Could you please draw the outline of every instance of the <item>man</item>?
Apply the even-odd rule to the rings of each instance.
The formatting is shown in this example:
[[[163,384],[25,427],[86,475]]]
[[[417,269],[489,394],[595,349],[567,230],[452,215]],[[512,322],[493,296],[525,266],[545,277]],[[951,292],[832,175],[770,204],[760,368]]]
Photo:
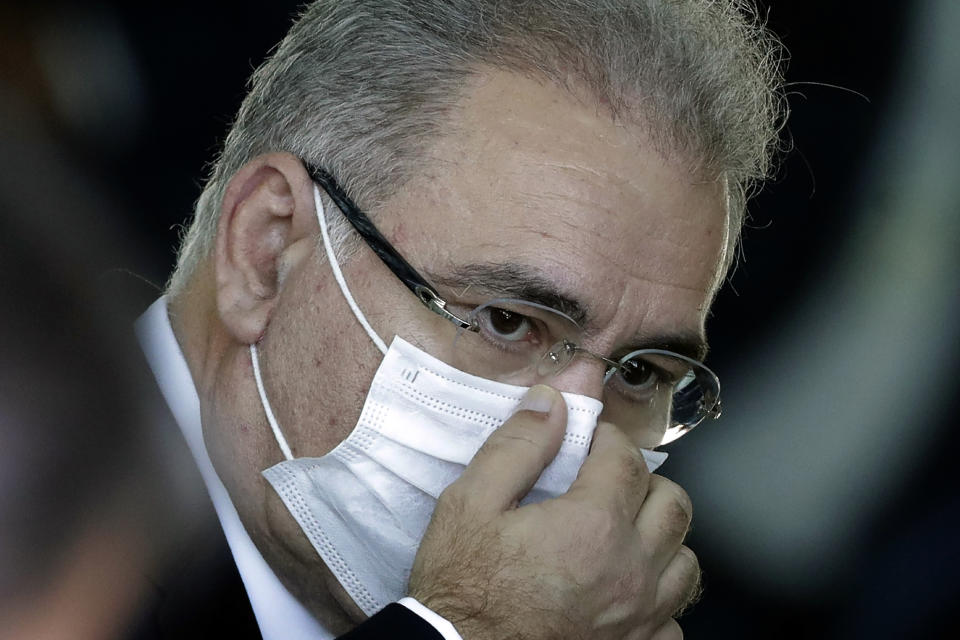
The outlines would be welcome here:
[[[309,6],[270,60],[259,69],[202,196],[167,294],[140,320],[139,333],[159,382],[198,460],[265,637],[330,637],[360,625],[355,634],[414,633],[452,638],[546,637],[675,638],[683,635],[672,617],[697,591],[697,559],[682,543],[692,512],[682,488],[646,470],[657,454],[641,454],[719,413],[718,382],[703,364],[705,315],[732,259],[747,187],[765,174],[778,123],[776,51],[736,2],[322,2]]]

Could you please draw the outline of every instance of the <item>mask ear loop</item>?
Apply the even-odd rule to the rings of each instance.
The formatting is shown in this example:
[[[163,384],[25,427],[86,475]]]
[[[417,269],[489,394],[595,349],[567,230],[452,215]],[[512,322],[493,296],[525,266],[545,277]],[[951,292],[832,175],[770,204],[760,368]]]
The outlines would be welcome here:
[[[250,352],[255,381],[265,415],[272,430],[278,445],[287,460],[293,460],[294,456],[283,434],[275,417],[266,394],[261,374],[259,363],[258,352],[255,344],[250,344]]]
[[[388,350],[387,346],[370,325],[354,299],[348,288],[333,250],[329,236],[325,219],[324,210],[318,187],[314,183],[314,197],[317,216],[325,249],[334,277],[351,310],[368,335],[380,351],[385,355]]]
[[[388,349],[384,342],[373,329],[359,308],[348,288],[333,250],[327,229],[322,201],[317,186],[314,184],[314,199],[317,216],[325,249],[332,271],[340,289],[353,313],[373,342],[382,353],[386,354]],[[249,348],[254,376],[258,392],[265,415],[279,447],[287,460],[292,460],[294,457],[276,419],[266,393],[262,378],[256,344],[250,344]]]

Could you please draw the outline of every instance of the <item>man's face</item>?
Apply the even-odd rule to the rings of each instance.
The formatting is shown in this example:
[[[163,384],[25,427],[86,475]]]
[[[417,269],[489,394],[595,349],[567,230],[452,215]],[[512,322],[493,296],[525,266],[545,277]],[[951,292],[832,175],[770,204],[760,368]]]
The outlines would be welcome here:
[[[641,347],[662,346],[662,339],[701,337],[726,244],[725,194],[719,182],[703,183],[690,174],[683,160],[662,158],[637,128],[617,124],[599,107],[574,101],[566,92],[512,74],[498,73],[481,78],[454,118],[454,130],[431,150],[424,170],[373,215],[378,227],[412,265],[440,286],[442,294],[453,303],[472,307],[499,295],[495,276],[486,277],[491,286],[456,286],[460,275],[503,269],[534,274],[586,310],[584,346],[597,353],[614,354]],[[298,455],[322,455],[346,437],[354,424],[381,356],[348,309],[320,252],[287,288],[261,348],[274,376],[284,387],[279,419]],[[444,360],[453,346],[452,325],[428,312],[365,245],[343,266],[347,284],[376,331],[388,343],[397,334]],[[602,363],[586,358],[577,360],[558,377],[545,381],[563,390],[602,398]],[[651,425],[620,425],[642,445],[655,446],[659,434],[650,432]],[[326,216],[341,215],[334,207]]]
[[[606,111],[585,100],[579,103],[562,90],[507,73],[493,73],[480,78],[453,117],[453,132],[435,144],[423,169],[381,208],[369,211],[382,232],[419,272],[445,283],[441,292],[458,303],[476,305],[497,296],[496,282],[466,290],[456,286],[457,274],[478,267],[506,266],[533,274],[586,309],[584,348],[611,355],[646,346],[653,336],[701,336],[725,249],[727,221],[723,186],[699,181],[688,170],[689,162],[660,156],[638,128],[614,123]],[[320,249],[290,273],[260,347],[267,387],[276,415],[296,456],[322,456],[346,437],[355,424],[381,356],[348,309]],[[397,334],[443,360],[452,348],[451,325],[428,311],[365,245],[342,267],[347,284],[375,330],[388,343]],[[259,449],[235,454],[243,462],[228,473],[232,494],[259,482],[259,487],[238,504],[247,524],[265,519],[262,501],[279,504],[257,472],[279,461],[279,452]],[[581,357],[548,383],[559,389],[601,398],[603,369],[599,361]],[[641,445],[657,444],[649,424],[618,424]],[[276,523],[260,528],[274,538],[299,535],[291,521],[289,532]],[[341,214],[328,208],[328,219]]]

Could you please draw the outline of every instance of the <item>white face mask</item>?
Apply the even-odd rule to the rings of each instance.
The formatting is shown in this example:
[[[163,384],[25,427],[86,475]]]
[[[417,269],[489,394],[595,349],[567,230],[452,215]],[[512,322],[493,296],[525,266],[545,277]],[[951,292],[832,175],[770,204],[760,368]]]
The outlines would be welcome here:
[[[322,559],[360,609],[368,616],[404,596],[416,552],[441,492],[457,478],[490,434],[512,415],[528,388],[510,385],[474,376],[449,366],[396,336],[388,349],[366,321],[347,288],[329,242],[319,194],[315,186],[315,201],[328,258],[341,290],[366,331],[385,354],[373,380],[356,427],[337,448],[320,458],[294,458],[274,416],[262,383],[255,344],[250,349],[259,395],[277,442],[287,459],[263,472]],[[559,453],[521,503],[540,502],[563,494],[571,486],[586,456],[603,403],[587,396],[563,393],[568,409],[567,430]],[[642,451],[651,472],[666,460],[666,452]]]

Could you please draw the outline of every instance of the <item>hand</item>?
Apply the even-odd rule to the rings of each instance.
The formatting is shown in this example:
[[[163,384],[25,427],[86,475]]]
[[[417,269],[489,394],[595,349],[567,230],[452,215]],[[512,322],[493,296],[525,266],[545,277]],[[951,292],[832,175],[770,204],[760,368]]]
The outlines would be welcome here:
[[[543,503],[517,506],[558,451],[565,431],[566,409],[561,395],[548,387],[537,386],[529,392],[519,411],[489,438],[459,479],[442,494],[417,555],[409,583],[409,594],[453,624],[465,640],[504,638],[617,638],[671,640],[682,638],[682,632],[672,616],[696,594],[700,570],[694,553],[682,545],[693,511],[687,495],[677,484],[648,472],[640,452],[619,429],[605,422],[597,426],[590,453],[568,493]]]

